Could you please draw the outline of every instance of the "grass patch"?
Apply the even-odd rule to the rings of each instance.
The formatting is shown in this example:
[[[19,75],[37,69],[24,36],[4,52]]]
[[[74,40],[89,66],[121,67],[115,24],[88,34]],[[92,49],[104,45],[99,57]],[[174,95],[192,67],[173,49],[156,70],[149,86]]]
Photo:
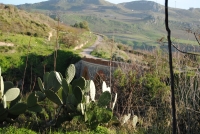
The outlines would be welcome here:
[[[7,126],[9,127],[0,128],[0,133],[5,134],[37,134],[37,133],[29,129],[23,128],[18,128],[14,126]]]

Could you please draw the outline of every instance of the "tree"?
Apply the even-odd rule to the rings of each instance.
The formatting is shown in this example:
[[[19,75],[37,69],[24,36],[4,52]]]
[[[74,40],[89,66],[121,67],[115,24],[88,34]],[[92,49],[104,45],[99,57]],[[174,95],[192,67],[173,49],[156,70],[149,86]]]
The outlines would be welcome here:
[[[76,23],[72,26],[74,27],[88,30],[89,32],[89,28],[88,23],[87,21],[82,21],[84,22]]]

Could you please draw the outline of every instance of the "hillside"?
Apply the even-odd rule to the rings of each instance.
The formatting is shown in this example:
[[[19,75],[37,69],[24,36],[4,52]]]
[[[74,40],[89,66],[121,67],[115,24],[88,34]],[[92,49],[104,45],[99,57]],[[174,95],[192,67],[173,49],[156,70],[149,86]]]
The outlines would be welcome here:
[[[22,10],[18,10],[16,7],[9,5],[5,5],[1,4],[0,7],[0,26],[1,32],[6,32],[30,35],[31,34],[35,36],[43,37],[48,36],[48,34],[53,26],[54,28],[56,24],[56,23],[54,20],[44,15],[36,13],[27,13],[27,12]]]
[[[48,1],[42,2],[34,4],[27,4],[18,6],[18,7],[28,9],[34,9],[49,10],[53,11],[51,10],[68,11],[81,11],[87,9],[95,9],[100,7],[98,6],[103,6],[105,8],[111,8],[113,4],[110,3],[103,0],[50,0]]]
[[[28,36],[31,36],[45,40],[43,41],[39,41],[41,45],[46,44],[48,43],[45,41],[55,41],[57,35],[56,34],[57,30],[60,30],[60,35],[59,33],[61,44],[63,43],[62,40],[66,40],[66,36],[71,37],[75,38],[73,39],[80,42],[78,43],[82,43],[82,39],[80,39],[85,37],[83,36],[79,36],[85,33],[89,33],[86,30],[72,27],[68,25],[66,25],[59,21],[59,25],[56,20],[49,17],[43,14],[36,12],[33,13],[25,11],[11,5],[6,5],[0,4],[0,33],[1,33],[0,37],[0,41],[5,41],[8,43],[13,43],[16,45],[27,45],[28,41],[27,41],[30,37]],[[22,37],[23,39],[21,40],[27,40],[25,41],[21,41],[21,42],[18,40],[14,38],[16,38],[20,39],[21,37],[18,36],[24,36]],[[69,43],[64,45],[69,45]],[[26,42],[25,44],[23,43]]]
[[[37,11],[41,12],[53,18],[59,13],[59,15],[62,21],[67,24],[72,25],[77,22],[83,21],[84,20],[88,22],[91,29],[93,31],[107,35],[109,38],[114,36],[115,40],[141,49],[148,48],[153,48],[158,45],[157,40],[158,40],[165,36],[166,32],[164,22],[164,6],[154,2],[150,1],[139,1],[127,2],[118,4],[114,4],[101,0],[50,0],[43,2],[34,4],[30,4],[20,5],[18,7],[32,12]],[[187,10],[181,9],[171,8],[169,9],[170,19],[170,28],[173,29],[172,32],[173,39],[175,43],[183,45],[189,45],[187,44],[197,45],[194,37],[189,35],[186,30],[190,29],[197,30],[199,27],[200,9],[191,9]]]
[[[72,27],[64,24],[49,17],[44,15],[37,12],[31,13],[24,10],[19,9],[11,5],[5,5],[1,4],[0,7],[0,65],[2,69],[6,74],[8,70],[14,69],[13,73],[18,72],[22,78],[22,73],[25,67],[26,61],[26,56],[29,56],[29,60],[28,64],[32,66],[43,66],[41,62],[45,64],[50,63],[52,64],[47,64],[51,67],[54,59],[53,55],[55,50],[59,51],[57,56],[59,57],[61,56],[60,60],[64,60],[60,62],[64,64],[69,64],[71,59],[73,60],[79,57],[77,51],[74,50],[74,48],[82,44],[87,45],[91,45],[94,41],[96,36],[92,34],[88,31],[84,29]],[[66,70],[65,66],[63,66],[63,70]],[[68,59],[69,62],[65,61]]]

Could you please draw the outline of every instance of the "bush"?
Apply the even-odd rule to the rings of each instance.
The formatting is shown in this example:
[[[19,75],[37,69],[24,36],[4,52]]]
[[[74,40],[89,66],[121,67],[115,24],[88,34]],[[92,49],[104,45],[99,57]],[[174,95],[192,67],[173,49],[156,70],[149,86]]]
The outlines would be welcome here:
[[[27,32],[26,35],[31,36],[31,32]]]
[[[89,28],[88,23],[87,21],[82,21],[84,22],[76,23],[72,26],[74,27],[88,30],[89,32]]]

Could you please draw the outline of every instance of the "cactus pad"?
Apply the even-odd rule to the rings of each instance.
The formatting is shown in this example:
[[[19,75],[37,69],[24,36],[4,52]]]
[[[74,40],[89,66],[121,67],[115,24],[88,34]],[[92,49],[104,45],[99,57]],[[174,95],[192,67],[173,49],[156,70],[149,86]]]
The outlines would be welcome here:
[[[133,118],[132,122],[133,128],[136,128],[136,125],[138,121],[138,117],[135,115]]]
[[[25,112],[27,108],[27,105],[24,103],[18,103],[12,107],[8,110],[8,112],[14,115],[19,115]]]
[[[62,79],[62,84],[63,90],[66,96],[69,94],[69,89],[70,91],[69,86],[69,85],[66,79]]]
[[[4,93],[9,89],[14,87],[14,84],[12,82],[8,81],[4,82]]]
[[[122,124],[125,124],[130,118],[131,114],[129,113],[128,115],[124,115],[123,118],[122,122],[123,120]]]
[[[109,86],[108,88],[106,84],[105,82],[106,81],[103,81],[102,88],[102,92],[109,91],[111,94],[111,90]]]
[[[116,92],[115,97],[112,107],[112,111],[114,109],[117,99],[117,94]]]
[[[72,82],[72,87],[73,89],[77,87],[78,86],[82,89],[84,89],[86,85],[86,81],[84,77],[81,77],[77,79]]]
[[[75,94],[69,94],[68,98],[67,96],[66,104],[71,104],[69,105],[77,106],[78,104],[78,102],[75,96],[73,95]]]
[[[63,76],[61,79],[61,74],[57,72],[55,72],[55,77],[56,75],[57,81],[61,84],[62,84],[62,80]]]
[[[53,102],[58,105],[62,105],[63,103],[57,94],[55,93],[51,90],[45,90],[45,95],[46,93],[47,98]]]
[[[37,98],[38,98],[38,102],[43,101],[46,97],[44,93],[40,91],[38,91],[35,93]]]
[[[74,90],[73,88],[73,93],[79,104],[80,103],[81,103],[83,96],[82,92],[80,87],[77,86]]]
[[[96,101],[95,100],[96,89],[93,81],[91,79],[90,84],[90,96],[92,101]]]
[[[48,87],[48,82],[49,74],[51,73],[47,72],[43,75],[44,88],[47,89]]]
[[[105,92],[107,88],[107,86],[105,82],[106,81],[103,81],[102,86],[102,92]]]
[[[56,92],[60,89],[61,85],[60,80],[61,79],[59,73],[55,72],[57,71],[54,71],[50,72],[48,79],[48,89],[52,89],[55,93]]]
[[[68,68],[67,68],[65,73],[66,79],[68,83],[69,84],[73,79],[75,75],[75,70],[76,72],[75,66],[72,64],[70,64]]]
[[[28,107],[32,107],[36,105],[37,104],[37,100],[35,92],[33,92],[28,96],[27,103]]]
[[[12,88],[8,90],[7,90],[4,96],[6,96],[6,101],[11,101],[17,98],[20,93],[20,92],[19,88]]]
[[[3,78],[4,77],[0,76],[0,87],[2,89],[0,89],[3,96],[4,92],[4,87]]]
[[[3,121],[7,118],[8,112],[6,112],[6,109],[1,110],[0,108],[0,122]]]
[[[44,92],[45,89],[43,84],[41,78],[38,77],[38,84],[41,91]]]
[[[28,110],[34,112],[41,112],[42,111],[42,107],[39,105],[37,104],[32,107],[28,107]]]
[[[92,80],[86,80],[86,84],[84,89],[84,93],[89,93],[90,89],[90,81]]]
[[[98,101],[98,106],[102,107],[106,106],[110,103],[111,99],[111,94],[107,91],[106,91],[102,93]]]
[[[6,97],[4,94],[2,102],[4,106],[5,109],[7,106]]]

